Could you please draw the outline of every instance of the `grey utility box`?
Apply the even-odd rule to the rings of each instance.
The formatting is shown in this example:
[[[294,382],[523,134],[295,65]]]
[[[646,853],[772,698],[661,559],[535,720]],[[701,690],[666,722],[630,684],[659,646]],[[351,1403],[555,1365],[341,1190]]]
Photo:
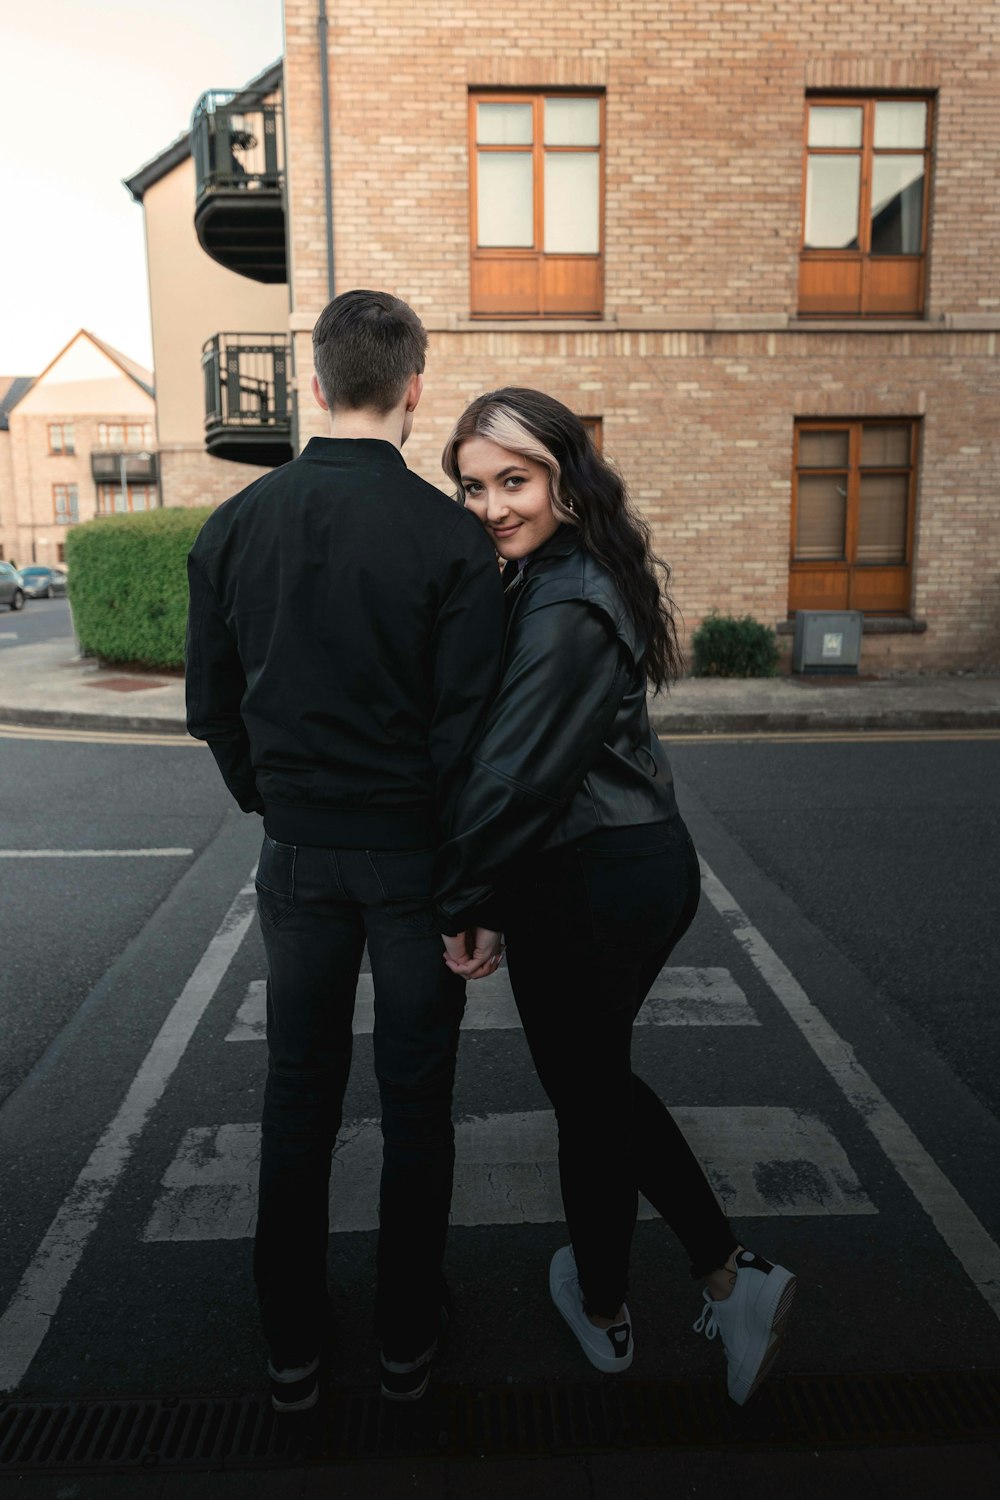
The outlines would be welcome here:
[[[792,662],[792,672],[811,674],[828,672],[845,674],[857,672],[859,668],[864,615],[859,611],[827,612],[798,610],[796,614]]]

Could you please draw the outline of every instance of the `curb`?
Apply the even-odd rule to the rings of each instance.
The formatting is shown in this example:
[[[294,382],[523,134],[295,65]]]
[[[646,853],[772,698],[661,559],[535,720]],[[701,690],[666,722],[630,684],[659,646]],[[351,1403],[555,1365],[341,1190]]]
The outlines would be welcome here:
[[[99,731],[130,730],[174,735],[180,740],[189,738],[185,722],[175,718],[159,718],[135,715],[108,716],[97,713],[79,712],[50,709],[21,709],[0,707],[0,726],[70,728]]]
[[[852,713],[836,713],[817,711],[709,713],[699,712],[671,716],[668,712],[650,714],[651,727],[657,735],[669,739],[691,734],[758,733],[827,731],[840,733],[870,730],[963,730],[1000,728],[1000,709],[970,710],[913,708],[883,712],[859,710]]]
[[[689,735],[790,733],[824,731],[836,733],[895,730],[981,730],[1000,729],[1000,709],[916,709],[839,713],[806,710],[785,712],[757,711],[727,713],[695,712],[671,715],[668,711],[649,714],[653,732],[669,740]],[[79,711],[0,707],[0,725],[85,729],[97,731],[132,731],[174,735],[180,740],[189,738],[184,720],[136,715],[111,716]]]

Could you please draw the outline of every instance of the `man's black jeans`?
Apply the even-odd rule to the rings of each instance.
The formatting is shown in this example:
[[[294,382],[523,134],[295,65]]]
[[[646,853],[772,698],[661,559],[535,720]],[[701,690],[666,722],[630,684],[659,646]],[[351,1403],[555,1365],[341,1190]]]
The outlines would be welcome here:
[[[504,893],[511,981],[523,1027],[541,1082],[554,1107],[559,1129],[559,1168],[564,1207],[587,1311],[614,1318],[626,1296],[629,1253],[640,1191],[669,1224],[688,1251],[693,1275],[700,1277],[723,1265],[737,1243],[697,1160],[663,1103],[630,1068],[632,1024],[658,973],[695,916],[701,889],[697,856],[682,820],[610,829],[523,862]]]
[[[464,1009],[464,983],[447,969],[429,905],[433,852],[336,849],[280,844],[265,835],[257,874],[258,906],[268,965],[267,1002],[268,1073],[265,1091],[254,1273],[272,1363],[283,1368],[305,1362],[317,1353],[325,1317],[329,1177],[352,1054],[352,1021],[359,968],[367,940],[375,991],[374,1059],[382,1106],[383,1160],[380,1196],[377,1320],[384,1353],[404,1361],[423,1353],[437,1335],[441,1297],[441,1271],[452,1188],[454,1149],[451,1103],[460,1022]]]

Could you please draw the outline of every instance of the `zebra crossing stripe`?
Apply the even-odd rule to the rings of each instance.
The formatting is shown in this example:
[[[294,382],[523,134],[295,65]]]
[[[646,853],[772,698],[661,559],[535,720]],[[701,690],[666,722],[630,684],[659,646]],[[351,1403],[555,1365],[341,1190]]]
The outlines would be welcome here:
[[[786,1107],[677,1107],[671,1112],[703,1165],[728,1216],[875,1214],[877,1210],[864,1192],[843,1150],[823,1121]],[[451,1223],[457,1227],[559,1222],[564,1219],[558,1178],[556,1125],[551,1111],[532,1111],[467,1118],[456,1121],[456,1161]],[[258,1125],[238,1123],[188,1129],[162,1181],[162,1189],[141,1237],[147,1242],[245,1239],[254,1232],[260,1137]],[[377,1120],[346,1121],[334,1155],[330,1199],[332,1233],[375,1230],[383,1143]],[[656,1213],[640,1199],[640,1218],[654,1218]]]
[[[636,1025],[758,1026],[760,1022],[739,985],[726,968],[667,967],[660,973],[636,1021]],[[506,1030],[519,1028],[520,1024],[506,971],[502,971],[469,985],[466,1011],[462,1025],[465,1030]],[[265,980],[250,982],[226,1041],[231,1042],[264,1040],[265,1030]],[[373,1032],[375,1000],[372,974],[364,973],[359,976],[352,1029],[357,1036]]]

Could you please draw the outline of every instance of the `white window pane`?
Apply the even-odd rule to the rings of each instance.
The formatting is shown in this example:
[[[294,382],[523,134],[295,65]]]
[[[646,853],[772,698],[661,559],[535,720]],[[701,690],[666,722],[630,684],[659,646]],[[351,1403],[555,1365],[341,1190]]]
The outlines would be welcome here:
[[[807,178],[805,248],[856,249],[859,211],[860,156],[813,156],[809,158]]]
[[[809,111],[809,129],[808,144],[812,147],[845,148],[860,147],[862,142],[862,111],[861,107],[824,106],[812,105]]]
[[[885,148],[909,147],[923,148],[926,141],[926,128],[927,106],[925,101],[880,101],[875,107],[874,145],[876,149]]]
[[[547,253],[583,253],[596,254],[599,250],[599,155],[595,153],[546,153],[544,187],[545,199],[544,222],[544,248]]]
[[[568,145],[573,146],[597,146],[600,142],[600,103],[598,99],[560,98],[546,98],[545,103],[544,144],[548,146]]]
[[[533,105],[520,103],[480,103],[477,107],[477,143],[485,145],[510,145],[531,144],[533,139]]]
[[[479,153],[478,158],[478,246],[483,247],[531,248],[534,244],[532,155],[528,153],[498,152]]]

